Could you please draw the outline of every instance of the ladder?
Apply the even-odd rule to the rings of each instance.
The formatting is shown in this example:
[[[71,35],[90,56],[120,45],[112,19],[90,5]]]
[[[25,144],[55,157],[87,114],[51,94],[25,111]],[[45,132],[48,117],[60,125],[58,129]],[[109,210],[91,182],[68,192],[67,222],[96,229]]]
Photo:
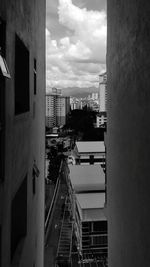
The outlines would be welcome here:
[[[64,210],[63,215],[62,223],[61,227],[59,240],[58,245],[57,253],[56,262],[58,266],[71,266],[71,258],[72,242],[73,224],[73,222],[71,216],[71,209],[72,211],[71,204],[69,198],[70,197],[66,197]]]

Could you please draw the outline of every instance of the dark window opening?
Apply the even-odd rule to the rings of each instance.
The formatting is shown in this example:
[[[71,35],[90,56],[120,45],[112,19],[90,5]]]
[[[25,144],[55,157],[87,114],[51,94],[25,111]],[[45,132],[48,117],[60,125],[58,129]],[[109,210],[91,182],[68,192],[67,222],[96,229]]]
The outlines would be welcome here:
[[[12,201],[11,210],[11,260],[13,260],[13,255],[14,257],[15,252],[19,245],[22,246],[22,242],[25,237],[27,233],[27,176],[26,176],[23,181],[20,187]]]
[[[89,232],[87,233],[91,232],[91,223],[89,222],[83,222],[82,225],[82,232],[84,233],[86,233]]]
[[[82,159],[81,157],[80,162],[81,163],[89,163],[89,159],[88,158],[86,159]]]
[[[107,233],[107,221],[97,221],[93,223],[93,232],[100,232]]]
[[[79,165],[80,165],[80,159],[78,157],[76,160],[76,164]]]
[[[90,155],[89,157],[90,161],[90,165],[93,165],[94,163],[94,155]]]
[[[36,192],[36,179],[35,174],[32,179],[32,188],[33,196]]]
[[[15,115],[16,115],[29,111],[29,103],[30,105],[29,94],[30,90],[29,89],[29,51],[24,44],[16,34],[15,45]]]
[[[37,91],[37,66],[36,59],[34,59],[34,95],[36,95]]]
[[[5,170],[4,166],[5,154],[5,134],[4,130],[5,124],[5,80],[3,76],[1,74],[0,79],[0,181],[3,181],[5,173],[4,175]],[[6,50],[6,24],[0,17],[0,52],[3,57],[5,56]]]
[[[108,240],[107,235],[102,235],[98,236],[93,236],[92,239],[92,245],[94,246],[103,247],[107,247],[108,243]]]
[[[104,161],[100,159],[102,158],[96,158],[95,157],[94,162],[102,162]]]

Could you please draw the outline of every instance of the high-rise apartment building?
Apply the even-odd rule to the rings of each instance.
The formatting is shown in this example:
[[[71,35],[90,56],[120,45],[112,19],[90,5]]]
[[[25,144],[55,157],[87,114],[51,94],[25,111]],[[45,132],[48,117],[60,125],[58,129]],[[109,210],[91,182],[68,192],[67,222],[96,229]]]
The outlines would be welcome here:
[[[45,114],[45,98],[44,94],[45,86],[45,1],[41,0],[21,0],[15,1],[1,0],[0,3],[0,103],[0,267],[18,266],[25,267],[30,266],[43,267],[44,233],[44,146],[45,142],[44,135],[45,124],[44,120]]]
[[[97,117],[97,126],[100,127],[103,125],[106,125],[107,119],[107,106],[106,108],[107,104],[107,74],[106,72],[100,75],[99,76],[99,113]]]
[[[57,127],[61,126],[66,124],[67,116],[70,110],[70,97],[65,97],[61,95],[60,90],[58,94],[57,90],[56,92],[52,91],[52,94],[47,94],[46,97],[46,126],[50,128]]]
[[[104,73],[99,75],[99,104],[100,106],[99,111],[102,112],[106,112],[106,108],[107,94],[107,74],[106,72]]]

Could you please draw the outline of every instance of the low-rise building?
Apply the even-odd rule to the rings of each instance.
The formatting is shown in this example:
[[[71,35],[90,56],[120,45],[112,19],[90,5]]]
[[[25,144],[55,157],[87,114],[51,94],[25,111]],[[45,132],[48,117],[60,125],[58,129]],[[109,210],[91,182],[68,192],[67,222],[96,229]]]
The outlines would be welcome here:
[[[103,141],[77,141],[74,149],[74,153],[76,158],[76,164],[86,165],[101,164],[102,167],[105,171],[105,146]]]
[[[105,187],[106,189],[105,180],[105,175],[100,165],[86,166],[88,165],[69,165],[69,170],[70,188],[71,186],[70,194],[72,194],[72,199],[74,199],[74,216],[75,222],[76,236],[78,243],[78,248],[80,248],[83,260],[85,255],[89,254],[89,260],[93,254],[97,258],[107,258],[107,219],[105,213]]]

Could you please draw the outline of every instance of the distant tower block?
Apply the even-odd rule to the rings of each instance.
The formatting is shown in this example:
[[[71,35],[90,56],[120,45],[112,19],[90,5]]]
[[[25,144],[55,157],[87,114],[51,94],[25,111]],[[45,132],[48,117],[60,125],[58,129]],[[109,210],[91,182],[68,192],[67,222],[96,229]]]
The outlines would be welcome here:
[[[57,127],[59,127],[66,124],[67,117],[70,110],[70,97],[65,97],[61,95],[61,90],[56,88],[53,88],[51,94],[47,94],[46,97],[46,126],[50,128]]]
[[[107,74],[106,72],[104,73],[99,75],[99,91],[100,97],[99,104],[100,102],[100,107],[99,111],[102,112],[106,112],[106,108],[107,94]]]

